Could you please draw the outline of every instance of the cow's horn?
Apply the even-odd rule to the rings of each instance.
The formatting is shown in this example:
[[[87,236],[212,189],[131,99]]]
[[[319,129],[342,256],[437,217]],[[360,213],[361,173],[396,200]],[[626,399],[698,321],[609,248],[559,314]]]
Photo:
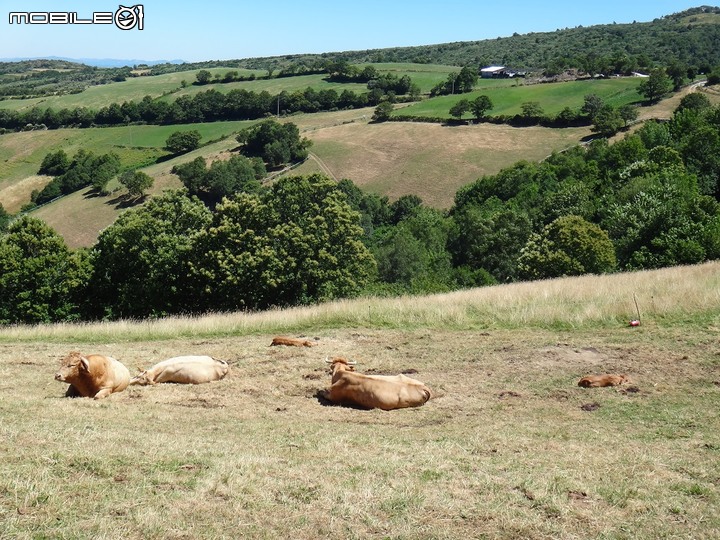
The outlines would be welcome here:
[[[326,356],[325,361],[327,363],[332,363],[330,359],[329,361],[329,357]]]

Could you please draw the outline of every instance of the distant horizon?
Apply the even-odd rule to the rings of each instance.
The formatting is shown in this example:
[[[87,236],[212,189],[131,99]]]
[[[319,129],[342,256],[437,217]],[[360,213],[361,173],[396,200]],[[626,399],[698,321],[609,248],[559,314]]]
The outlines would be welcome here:
[[[302,4],[281,0],[271,3],[240,2],[230,5],[214,0],[206,0],[200,8],[187,0],[154,0],[132,5],[140,16],[128,30],[122,30],[116,17],[120,10],[116,0],[35,0],[30,7],[21,0],[5,0],[0,15],[0,56],[6,58],[45,58],[54,57],[91,60],[136,60],[140,63],[181,60],[187,63],[310,54],[337,53],[354,51],[437,45],[458,42],[487,40],[519,34],[551,32],[561,29],[619,23],[645,22],[704,5],[700,3],[677,0],[664,0],[632,2],[609,0],[601,4],[580,4],[576,1],[562,0],[545,6],[529,0],[507,0],[499,10],[488,7],[485,1],[449,0],[439,9],[436,4],[419,0],[408,6],[396,3],[367,0],[360,7],[321,0],[311,0]],[[32,25],[18,16],[10,16],[30,9],[37,15]],[[43,13],[46,20],[51,13],[57,24],[43,24]],[[102,24],[89,24],[95,13]],[[61,16],[72,23],[57,23]]]

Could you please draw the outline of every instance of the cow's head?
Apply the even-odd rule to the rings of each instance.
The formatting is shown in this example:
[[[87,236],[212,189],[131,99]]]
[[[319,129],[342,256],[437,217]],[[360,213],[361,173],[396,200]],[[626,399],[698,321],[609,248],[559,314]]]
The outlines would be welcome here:
[[[74,351],[61,360],[59,369],[54,376],[55,380],[65,382],[72,378],[76,378],[78,375],[89,372],[90,366],[89,360],[79,352]]]
[[[341,371],[355,371],[354,367],[357,362],[348,360],[342,357],[335,357],[331,360],[326,358],[326,363],[330,364],[331,373],[334,374]]]
[[[149,383],[147,374],[147,370],[142,370],[138,369],[138,374],[130,380],[129,385],[148,385]]]

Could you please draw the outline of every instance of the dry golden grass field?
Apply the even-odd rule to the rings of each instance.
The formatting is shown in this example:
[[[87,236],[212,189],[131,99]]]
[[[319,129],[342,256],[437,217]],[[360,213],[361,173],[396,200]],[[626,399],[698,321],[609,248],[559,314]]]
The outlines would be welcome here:
[[[259,314],[219,314],[195,319],[0,328],[0,539],[79,538],[109,539],[356,538],[429,539],[490,538],[717,538],[720,522],[720,262],[697,266],[601,277],[594,276],[492,287],[427,297],[386,300],[362,299]],[[130,388],[101,401],[64,398],[65,385],[52,379],[60,358],[72,350],[114,355],[133,371],[177,354],[209,354],[229,361],[232,372],[222,381],[198,386],[168,385]],[[324,358],[337,355],[351,357],[363,373],[407,373],[431,386],[436,396],[421,408],[386,412],[330,406],[317,394],[330,383]],[[578,378],[594,373],[626,373],[632,382],[617,388],[579,389]],[[268,347],[273,335],[316,338],[316,348]],[[640,308],[641,326],[629,327]]]

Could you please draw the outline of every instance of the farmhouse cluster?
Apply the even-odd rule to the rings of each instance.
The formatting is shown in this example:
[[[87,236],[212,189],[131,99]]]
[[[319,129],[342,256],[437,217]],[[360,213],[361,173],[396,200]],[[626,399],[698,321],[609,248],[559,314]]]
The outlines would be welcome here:
[[[132,377],[127,367],[115,358],[97,354],[84,355],[79,352],[72,352],[61,360],[61,365],[55,376],[55,380],[69,384],[65,397],[85,397],[99,399],[124,390],[131,385],[155,385],[160,383],[199,384],[219,381],[229,374],[229,366],[226,361],[200,355],[173,357],[162,361]],[[340,357],[325,360],[330,365],[331,379],[330,387],[319,394],[325,399],[335,404],[370,409],[390,410],[422,406],[434,396],[431,389],[420,381],[402,374],[394,375],[371,375],[355,372],[356,362]],[[604,374],[583,377],[577,384],[583,388],[613,386],[629,382],[627,375]],[[274,338],[270,346],[312,347],[318,344],[309,340],[279,336]]]
[[[505,66],[495,65],[490,65],[480,69],[480,74],[481,78],[506,78],[525,77],[528,73],[523,70],[516,70]]]

